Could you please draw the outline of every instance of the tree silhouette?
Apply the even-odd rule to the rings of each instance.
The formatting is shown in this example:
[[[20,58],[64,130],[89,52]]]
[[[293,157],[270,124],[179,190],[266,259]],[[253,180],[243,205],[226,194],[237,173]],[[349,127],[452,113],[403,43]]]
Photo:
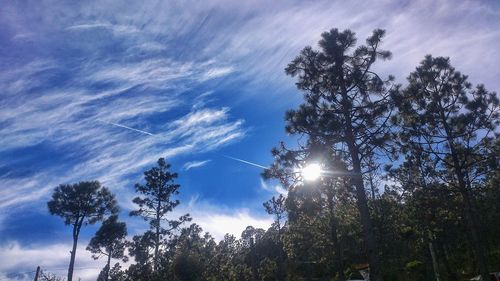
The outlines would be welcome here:
[[[356,42],[355,34],[348,30],[339,32],[336,28],[322,34],[322,38],[319,42],[320,50],[316,51],[309,47],[304,48],[299,55],[286,67],[286,73],[297,78],[296,87],[304,92],[304,103],[296,110],[291,110],[286,113],[287,132],[296,135],[304,135],[308,137],[308,143],[303,149],[308,150],[305,160],[312,160],[316,157],[321,157],[322,151],[316,148],[327,149],[323,152],[339,156],[349,167],[348,176],[355,190],[370,268],[370,281],[381,281],[381,272],[367,200],[363,175],[370,173],[376,153],[392,154],[393,152],[387,145],[390,135],[388,124],[390,113],[390,94],[393,77],[384,80],[372,70],[373,64],[379,59],[387,59],[391,56],[390,52],[378,49],[385,31],[377,29],[366,41],[366,45],[361,45],[354,49]]]
[[[498,160],[495,149],[498,149],[498,137],[496,129],[500,121],[499,116],[499,102],[495,93],[489,92],[481,85],[473,89],[466,76],[457,71],[451,66],[448,58],[440,57],[435,58],[428,55],[408,78],[409,84],[399,95],[395,95],[400,114],[392,120],[402,128],[400,135],[402,146],[407,148],[406,151],[417,151],[424,157],[430,159],[430,167],[441,174],[441,182],[445,182],[462,196],[465,218],[468,230],[483,280],[487,280],[489,272],[487,266],[486,255],[481,241],[475,201],[473,194],[477,186],[485,180],[485,175],[498,167]]]
[[[140,184],[135,185],[136,192],[141,195],[133,199],[133,202],[139,206],[138,210],[130,212],[130,216],[139,216],[150,223],[150,228],[154,239],[153,270],[156,271],[159,265],[160,250],[162,243],[162,238],[170,234],[183,223],[191,220],[188,214],[183,215],[177,220],[167,219],[167,214],[173,211],[174,208],[180,204],[179,200],[172,199],[172,195],[178,195],[180,186],[173,181],[179,176],[175,173],[170,172],[171,165],[166,163],[163,157],[157,161],[158,166],[144,172],[144,178],[146,182],[144,185]],[[161,221],[165,221],[168,226],[164,227]]]
[[[107,188],[102,186],[98,181],[87,181],[74,184],[62,184],[56,187],[52,195],[52,199],[47,203],[50,214],[59,216],[63,218],[66,225],[71,225],[73,229],[72,231],[73,245],[71,252],[70,263],[68,269],[68,275],[67,280],[72,281],[74,264],[76,255],[76,250],[81,227],[85,225],[93,224],[101,220],[108,214],[116,214],[118,210],[117,204],[113,194]]]
[[[128,274],[132,280],[144,281],[153,279],[152,274],[152,269],[151,261],[153,256],[155,245],[155,236],[153,231],[147,231],[141,235],[135,235],[132,239],[128,244],[129,255],[133,256],[136,263],[131,265],[128,270]]]
[[[91,256],[95,259],[99,259],[101,256],[105,256],[107,260],[106,266],[103,270],[104,275],[103,280],[109,280],[109,274],[111,266],[111,258],[122,259],[125,263],[128,259],[124,254],[125,247],[126,245],[125,240],[127,233],[126,225],[125,222],[118,222],[118,215],[113,215],[103,222],[101,226],[90,241],[87,250],[94,254]]]
[[[282,224],[285,214],[285,202],[286,198],[281,194],[276,198],[274,196],[269,200],[263,203],[263,205],[267,213],[275,216],[275,225],[277,230],[278,236],[278,240],[282,239],[281,238],[281,232]]]

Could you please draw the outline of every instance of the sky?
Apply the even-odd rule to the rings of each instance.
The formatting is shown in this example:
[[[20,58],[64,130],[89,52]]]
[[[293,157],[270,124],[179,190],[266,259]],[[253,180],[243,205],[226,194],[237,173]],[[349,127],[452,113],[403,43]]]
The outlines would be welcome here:
[[[234,160],[236,158],[266,166],[272,162],[270,150],[282,140],[294,143],[284,130],[284,112],[300,104],[302,94],[295,89],[293,78],[285,76],[284,68],[306,45],[315,46],[322,32],[332,28],[349,29],[357,33],[360,44],[377,27],[387,31],[382,47],[394,53],[392,60],[375,64],[375,70],[383,75],[393,74],[398,82],[404,84],[407,76],[427,54],[450,57],[452,65],[465,74],[473,84],[483,83],[491,91],[500,91],[500,2],[443,0],[311,1],[278,0],[274,1],[186,0],[168,1],[7,1],[0,8],[0,280],[31,280],[37,266],[65,277],[71,245],[71,233],[60,218],[51,216],[45,205],[57,184],[97,179],[116,194],[121,210],[120,218],[127,222],[130,236],[145,231],[147,223],[127,216],[133,208],[134,184],[142,181],[142,173],[154,165],[158,158],[165,157],[179,175],[181,203],[172,216],[190,213],[196,223],[219,240],[227,233],[239,236],[247,224],[267,229],[273,219],[264,212],[262,203],[283,190],[278,184],[261,180],[262,169]],[[75,276],[83,281],[94,280],[105,261],[94,261],[84,249],[98,226],[90,226],[82,231],[77,254]]]

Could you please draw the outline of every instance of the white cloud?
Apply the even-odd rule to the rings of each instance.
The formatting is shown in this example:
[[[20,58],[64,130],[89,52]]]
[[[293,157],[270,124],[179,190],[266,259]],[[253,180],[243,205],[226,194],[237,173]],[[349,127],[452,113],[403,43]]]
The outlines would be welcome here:
[[[75,25],[72,25],[66,28],[67,30],[74,31],[82,31],[100,28],[107,29],[113,32],[114,34],[119,35],[134,33],[140,32],[140,30],[134,26],[132,25],[122,25],[114,24],[103,22],[96,22],[94,23],[87,23]]]
[[[233,72],[235,70],[231,67],[221,67],[217,68],[212,68],[205,72],[201,78],[201,81],[204,81],[217,78],[222,77],[229,74]]]
[[[191,161],[184,164],[183,169],[187,171],[193,168],[198,168],[203,166],[210,162],[212,160],[204,160],[200,161]]]
[[[32,177],[28,177],[20,179],[14,178],[0,178],[1,185],[10,188],[4,188],[0,190],[0,195],[2,199],[0,202],[0,209],[4,209],[8,213],[9,209],[7,207],[16,205],[20,205],[29,202],[34,201],[46,195],[50,189],[55,188],[56,184],[54,181],[52,186],[48,186],[53,182],[46,182],[44,185],[43,180],[47,178],[43,174],[39,174]],[[0,222],[0,228],[1,226],[1,220]]]
[[[229,207],[223,204],[199,197],[198,195],[192,195],[190,199],[186,204],[182,203],[166,216],[171,219],[175,219],[187,213],[191,215],[192,221],[182,226],[187,227],[190,223],[195,223],[201,226],[204,232],[208,232],[214,237],[217,242],[223,239],[224,235],[228,233],[235,236],[236,238],[240,238],[242,233],[247,226],[253,226],[257,228],[261,228],[267,230],[273,222],[273,218],[263,212],[262,204],[258,203],[258,207],[262,210],[261,214],[252,210],[246,206]],[[148,225],[141,220],[128,222],[129,234],[133,235],[141,233],[147,229]],[[124,207],[131,209],[137,208],[131,203]],[[128,196],[130,202],[133,196]]]
[[[248,226],[253,226],[256,228],[261,228],[266,230],[272,225],[272,219],[268,218],[259,218],[251,215],[248,209],[232,210],[231,213],[215,213],[193,212],[193,217],[200,226],[218,240],[222,239],[226,233],[232,234],[236,237],[240,237],[242,232]]]
[[[146,42],[148,43],[143,43],[136,45],[132,46],[129,51],[132,52],[139,50],[147,52],[151,52],[162,51],[169,49],[166,46],[160,43],[154,42]]]
[[[208,124],[214,122],[220,121],[227,117],[228,108],[223,108],[219,110],[207,109],[197,110],[190,113],[184,117],[174,122],[174,126],[178,126],[180,129],[180,131],[190,132],[192,127],[204,124]]]
[[[193,217],[193,222],[201,226],[205,232],[209,232],[218,241],[222,240],[225,234],[228,233],[240,238],[242,232],[248,226],[253,226],[257,228],[261,228],[267,230],[271,225],[273,220],[269,215],[260,216],[256,216],[247,208],[228,208],[221,204],[215,204],[208,201],[199,200],[199,197],[193,197],[189,204],[185,205],[180,205],[176,210],[176,214],[189,213]]]
[[[101,67],[100,64],[94,66],[98,70],[92,69],[93,73],[88,76],[88,80],[98,82],[106,82],[123,83],[135,85],[144,85],[148,87],[169,88],[173,87],[167,83],[172,83],[177,79],[193,79],[193,75],[203,71],[197,68],[192,62],[179,62],[169,59],[147,59],[138,62],[113,64]]]
[[[39,265],[42,270],[53,273],[62,277],[67,277],[67,267],[70,256],[69,252],[72,246],[70,243],[59,243],[44,245],[23,246],[18,241],[8,241],[0,245],[0,251],[2,254],[0,257],[0,277],[4,280],[33,280],[34,272]],[[91,258],[91,253],[85,250],[88,241],[82,239],[79,243],[75,264],[74,277],[77,281],[79,277],[84,281],[96,280],[98,274],[105,264],[106,260],[95,260]]]
[[[14,68],[4,69],[0,69],[0,84],[4,86],[3,90],[0,94],[0,96],[8,97],[9,95],[20,94],[33,88],[39,86],[44,83],[38,79],[34,79],[34,75],[35,76],[49,70],[51,70],[57,67],[56,62],[49,59],[36,59],[31,61],[20,66]],[[6,113],[2,112],[2,116]]]

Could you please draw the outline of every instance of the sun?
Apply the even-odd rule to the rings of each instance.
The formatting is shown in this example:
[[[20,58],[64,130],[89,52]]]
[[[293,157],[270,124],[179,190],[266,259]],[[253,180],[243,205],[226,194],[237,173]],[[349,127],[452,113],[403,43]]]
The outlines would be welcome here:
[[[304,180],[309,181],[314,181],[318,179],[321,176],[322,170],[320,165],[316,163],[312,163],[305,166],[305,167],[301,169],[301,175]]]

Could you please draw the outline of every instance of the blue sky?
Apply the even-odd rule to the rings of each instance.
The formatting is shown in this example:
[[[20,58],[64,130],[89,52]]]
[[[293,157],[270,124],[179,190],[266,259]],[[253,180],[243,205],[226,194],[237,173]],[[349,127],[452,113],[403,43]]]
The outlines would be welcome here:
[[[57,184],[97,179],[116,193],[131,234],[139,233],[147,227],[143,222],[126,216],[132,208],[133,184],[141,180],[142,172],[152,166],[159,157],[164,157],[180,175],[181,193],[177,215],[189,211],[197,223],[219,239],[227,232],[237,235],[248,225],[268,227],[272,219],[263,212],[262,203],[282,190],[275,184],[261,181],[259,169],[227,158],[231,156],[265,165],[271,162],[270,149],[281,140],[290,140],[284,133],[283,112],[300,104],[301,95],[294,88],[293,79],[285,76],[283,68],[305,45],[315,45],[321,33],[331,28],[349,28],[357,33],[360,43],[375,27],[388,30],[383,47],[393,52],[393,60],[375,66],[381,74],[394,74],[400,83],[426,54],[449,56],[454,66],[469,76],[472,83],[484,83],[489,90],[500,91],[500,4],[496,1],[423,0],[419,1],[283,1],[188,0],[184,1],[92,1],[70,2],[50,1],[4,2],[0,8],[0,250],[0,280],[14,280],[15,273],[32,271],[38,264],[63,276],[68,262],[70,245],[70,231],[59,218],[49,215],[45,204]],[[84,249],[95,229],[91,226],[82,232],[75,276],[91,281],[105,261],[93,261]]]

